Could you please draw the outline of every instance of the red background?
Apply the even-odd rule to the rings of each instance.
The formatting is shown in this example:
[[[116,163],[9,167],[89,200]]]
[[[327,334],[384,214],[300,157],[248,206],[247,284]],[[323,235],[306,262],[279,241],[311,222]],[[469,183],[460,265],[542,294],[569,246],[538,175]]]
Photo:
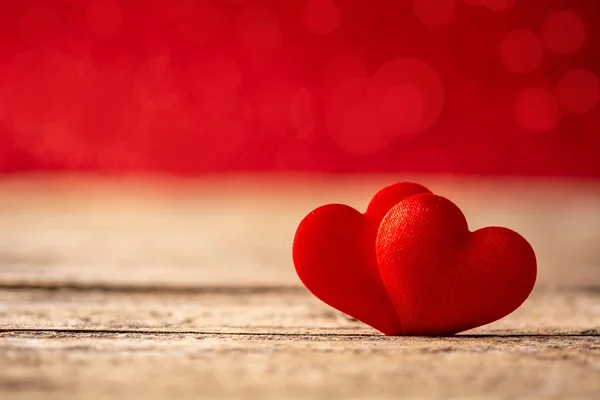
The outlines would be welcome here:
[[[0,172],[43,170],[128,171],[163,171],[180,174],[253,170],[356,172],[392,171],[587,176],[600,178],[600,33],[599,28],[600,2],[592,0],[158,0],[25,0],[0,2]]]

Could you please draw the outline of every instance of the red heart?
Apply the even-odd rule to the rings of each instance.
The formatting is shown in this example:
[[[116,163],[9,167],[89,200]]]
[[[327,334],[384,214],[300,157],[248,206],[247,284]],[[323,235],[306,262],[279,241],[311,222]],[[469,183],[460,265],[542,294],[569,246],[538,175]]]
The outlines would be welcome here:
[[[486,324],[506,316],[520,306],[532,291],[536,278],[537,269],[534,251],[527,241],[514,231],[500,227],[487,227],[471,233],[468,229],[466,219],[459,208],[449,200],[432,194],[419,194],[405,199],[391,209],[381,221],[376,241],[377,259],[382,277],[401,324],[401,334],[443,335],[452,334]]]
[[[379,224],[390,208],[409,196],[419,193],[431,193],[424,187],[414,183],[397,183],[381,190],[372,199],[364,215],[353,208],[340,204],[330,204],[315,209],[302,220],[295,235],[293,247],[293,260],[298,275],[303,283],[315,296],[331,306],[363,322],[388,335],[400,334],[401,330],[396,313],[383,284],[377,264],[375,252],[375,240]]]

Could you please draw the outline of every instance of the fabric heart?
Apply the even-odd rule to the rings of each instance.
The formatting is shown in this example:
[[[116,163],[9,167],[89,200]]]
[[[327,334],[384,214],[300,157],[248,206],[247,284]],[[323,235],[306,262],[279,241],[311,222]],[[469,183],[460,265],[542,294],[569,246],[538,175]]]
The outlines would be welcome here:
[[[295,235],[293,246],[293,260],[298,275],[303,283],[316,297],[336,309],[359,320],[388,335],[395,335],[403,333],[396,312],[385,289],[377,263],[375,251],[375,242],[379,224],[388,211],[402,200],[418,193],[431,193],[425,187],[414,183],[397,183],[381,190],[373,198],[364,214],[348,206],[340,204],[330,204],[315,209],[302,220]]]
[[[522,304],[532,291],[536,278],[537,271],[535,254],[528,242],[514,231],[500,227],[486,227],[470,233],[465,217],[458,207],[446,198],[430,194],[417,194],[401,201],[386,214],[379,227],[376,242],[376,254],[382,278],[401,325],[401,333],[407,335],[446,335],[456,333],[489,323],[508,315]]]

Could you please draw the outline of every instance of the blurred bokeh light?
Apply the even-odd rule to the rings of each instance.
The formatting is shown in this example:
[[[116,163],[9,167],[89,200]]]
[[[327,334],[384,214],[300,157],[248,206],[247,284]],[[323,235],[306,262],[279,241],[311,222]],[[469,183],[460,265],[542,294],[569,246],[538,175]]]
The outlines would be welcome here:
[[[367,2],[356,0],[25,0],[0,2],[0,172],[41,171],[160,172],[190,175],[219,171],[432,172],[600,177],[600,25],[600,2],[591,0],[374,0]]]

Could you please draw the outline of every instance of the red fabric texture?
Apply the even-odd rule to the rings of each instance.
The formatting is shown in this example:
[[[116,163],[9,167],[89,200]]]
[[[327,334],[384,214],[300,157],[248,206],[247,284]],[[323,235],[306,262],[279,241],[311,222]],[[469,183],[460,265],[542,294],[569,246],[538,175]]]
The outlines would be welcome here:
[[[459,208],[448,199],[433,194],[419,184],[399,183],[385,188],[375,195],[364,215],[347,205],[331,204],[320,207],[308,214],[299,225],[293,244],[293,258],[297,273],[304,284],[315,296],[331,306],[371,326],[387,335],[450,335],[498,320],[515,310],[526,300],[534,286],[537,270],[535,254],[528,242],[516,232],[503,227],[488,227],[470,233],[465,218]]]

